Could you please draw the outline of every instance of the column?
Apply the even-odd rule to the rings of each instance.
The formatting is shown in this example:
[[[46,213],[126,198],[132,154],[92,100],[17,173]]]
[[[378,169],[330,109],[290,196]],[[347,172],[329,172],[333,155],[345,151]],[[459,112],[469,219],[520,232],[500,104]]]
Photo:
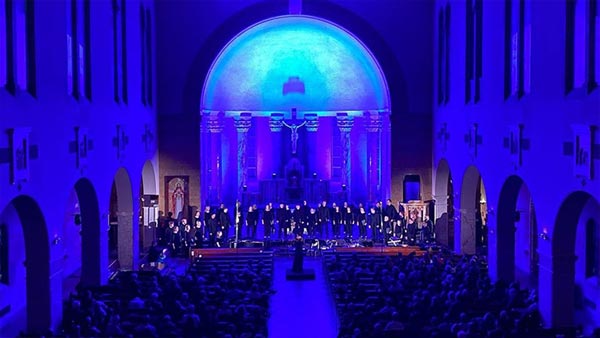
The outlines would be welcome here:
[[[391,130],[390,111],[379,112],[382,122],[381,127],[382,129],[380,137],[381,151],[381,164],[382,162],[380,177],[380,193],[383,197],[381,200],[391,197],[391,158]]]
[[[368,200],[370,204],[383,199],[381,192],[381,141],[382,119],[378,112],[365,112],[364,116],[365,120],[365,127],[367,131],[367,178]]]
[[[201,117],[200,136],[200,186],[200,203],[202,208],[209,200],[209,187],[211,184],[211,174],[210,167],[211,163],[210,159],[213,158],[211,151],[209,123],[208,121],[210,113],[202,113]]]
[[[306,147],[307,151],[306,156],[307,163],[305,164],[308,169],[304,182],[304,198],[308,200],[309,203],[314,204],[318,202],[323,197],[320,191],[320,186],[318,183],[318,174],[314,178],[313,173],[319,172],[319,166],[325,162],[320,158],[323,156],[323,152],[319,145],[318,129],[319,125],[318,115],[315,113],[308,113],[303,116],[306,122],[305,126],[307,131],[306,136]]]
[[[133,238],[133,211],[120,211],[117,213],[118,229],[118,244],[117,248],[118,254],[118,258],[120,269],[127,270],[133,270],[134,268],[133,245],[134,247]]]
[[[460,229],[460,247],[457,249],[460,249],[460,253],[470,255],[476,253],[476,210],[474,206],[470,208],[460,208],[460,219],[459,223]]]
[[[272,148],[270,154],[265,154],[266,158],[262,161],[265,163],[270,163],[271,172],[270,174],[270,183],[267,185],[262,197],[264,202],[270,202],[277,203],[281,202],[284,196],[283,187],[278,183],[280,178],[284,176],[282,169],[282,149],[283,145],[282,138],[283,119],[284,115],[281,113],[272,113],[269,120],[269,126],[271,133]]]
[[[342,188],[345,184],[345,191],[344,196],[347,200],[351,199],[350,193],[351,189],[350,185],[351,183],[351,170],[350,133],[352,129],[354,121],[352,116],[349,116],[348,113],[337,113],[337,125],[340,130],[342,150],[342,169],[341,178]]]
[[[208,126],[210,142],[210,157],[204,157],[205,161],[209,162],[208,166],[210,174],[210,184],[208,188],[208,198],[210,203],[218,203],[222,201],[222,151],[221,147],[222,139],[222,133],[224,125],[222,112],[217,114],[211,114],[208,119]]]
[[[248,171],[247,164],[247,152],[246,150],[247,146],[248,132],[251,126],[252,120],[252,114],[246,112],[234,117],[234,122],[237,132],[237,171],[238,175],[237,180],[238,186],[237,199],[241,201],[242,200],[243,188],[247,182]]]

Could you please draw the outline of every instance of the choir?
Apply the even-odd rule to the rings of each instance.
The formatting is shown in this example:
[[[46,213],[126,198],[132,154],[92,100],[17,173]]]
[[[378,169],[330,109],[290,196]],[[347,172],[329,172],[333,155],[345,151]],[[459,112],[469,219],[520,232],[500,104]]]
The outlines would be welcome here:
[[[287,240],[299,235],[315,239],[325,239],[368,240],[385,245],[390,243],[411,245],[431,242],[435,236],[433,224],[426,215],[424,220],[417,220],[415,214],[405,218],[405,210],[400,203],[397,209],[390,198],[384,206],[382,201],[368,208],[361,203],[356,207],[345,202],[341,205],[334,203],[329,207],[326,200],[312,208],[305,200],[302,204],[292,205],[281,203],[278,207],[268,202],[261,211],[255,203],[245,208],[238,201],[232,213],[223,203],[218,207],[205,206],[203,214],[197,210],[190,225],[185,217],[176,221],[170,213],[165,219],[160,220],[157,235],[160,244],[171,248],[173,252],[185,255],[190,247],[225,247],[230,242],[238,242],[245,239],[270,241],[274,239]],[[263,228],[263,238],[257,238],[259,225]],[[229,233],[233,227],[233,234]]]

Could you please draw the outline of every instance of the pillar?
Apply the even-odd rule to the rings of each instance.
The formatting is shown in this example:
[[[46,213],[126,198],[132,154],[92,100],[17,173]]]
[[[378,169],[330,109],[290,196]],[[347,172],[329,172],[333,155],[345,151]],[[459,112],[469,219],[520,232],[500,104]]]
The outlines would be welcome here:
[[[208,117],[208,136],[210,145],[209,156],[202,156],[203,161],[207,161],[209,179],[209,183],[207,197],[209,203],[214,204],[222,202],[222,160],[222,151],[221,147],[222,139],[222,133],[224,125],[222,112],[217,114],[210,114]]]
[[[134,263],[134,250],[133,246],[138,243],[133,244],[133,217],[134,213],[131,211],[120,211],[117,213],[118,229],[118,243],[117,247],[118,253],[118,258],[120,269],[125,270],[132,270],[135,268]]]
[[[205,206],[209,201],[209,190],[211,176],[210,165],[212,161],[208,160],[212,158],[210,141],[211,141],[209,126],[209,117],[210,113],[203,113],[201,117],[200,136],[200,200],[201,206]]]
[[[238,188],[237,195],[237,199],[241,201],[242,200],[243,188],[247,183],[248,170],[247,161],[247,148],[248,132],[251,126],[252,121],[252,117],[251,113],[241,113],[240,115],[234,117],[234,125],[237,131],[237,184]]]
[[[306,136],[306,149],[307,149],[305,166],[310,170],[307,171],[308,175],[304,178],[309,178],[310,180],[305,180],[305,188],[304,194],[309,203],[314,204],[318,203],[320,199],[324,198],[320,190],[321,186],[317,184],[315,180],[313,180],[313,173],[316,173],[320,172],[319,166],[322,166],[324,161],[320,158],[323,156],[323,149],[319,145],[319,137],[318,130],[319,124],[318,115],[315,113],[308,113],[304,115],[306,123],[305,127],[307,131]],[[309,187],[306,183],[307,182],[311,182]],[[317,173],[317,180],[319,178]]]
[[[379,113],[381,117],[382,124],[381,125],[382,130],[380,139],[381,145],[381,160],[382,166],[380,166],[381,170],[380,179],[381,184],[381,188],[380,194],[384,196],[381,200],[392,196],[391,193],[391,162],[391,130],[390,111],[385,111]]]
[[[460,253],[469,255],[476,253],[476,210],[474,206],[469,208],[460,208],[460,219],[459,223],[460,231]]]
[[[371,204],[380,200],[384,200],[381,194],[381,154],[381,144],[382,118],[378,112],[367,112],[364,114],[365,120],[365,127],[367,131],[367,182],[368,200]]]
[[[340,140],[342,147],[342,167],[341,180],[342,186],[346,185],[346,190],[344,196],[346,200],[350,200],[351,198],[350,194],[351,190],[351,155],[350,148],[351,144],[350,139],[350,133],[352,129],[354,122],[353,117],[348,115],[348,113],[337,113],[337,125],[340,130],[340,134],[341,138]]]

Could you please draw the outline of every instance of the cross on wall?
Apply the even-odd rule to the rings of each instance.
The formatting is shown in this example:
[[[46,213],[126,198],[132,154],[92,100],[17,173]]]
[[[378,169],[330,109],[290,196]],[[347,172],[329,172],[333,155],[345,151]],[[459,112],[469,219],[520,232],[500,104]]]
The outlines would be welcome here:
[[[76,168],[83,170],[87,165],[87,160],[89,151],[93,150],[93,143],[92,139],[88,135],[88,129],[77,126],[74,129],[75,135],[75,139],[69,143],[69,154],[75,154],[76,160]]]
[[[153,134],[149,124],[145,124],[144,127],[144,132],[141,137],[143,142],[145,146],[145,150],[146,152],[150,152],[154,143],[154,134]]]
[[[10,166],[10,180],[11,184],[16,184],[19,190],[21,189],[23,183],[29,180],[29,175],[30,161],[39,158],[39,150],[37,145],[30,144],[29,140],[30,128],[13,128],[6,131],[9,137],[9,148],[0,148],[0,164],[8,163]]]
[[[115,147],[117,152],[116,153],[118,159],[123,159],[123,158],[125,154],[125,150],[129,142],[128,136],[127,135],[124,129],[124,126],[120,125],[116,125],[116,133],[115,137],[113,137],[112,141],[113,147]]]
[[[594,168],[593,161],[600,159],[600,144],[596,144],[594,139],[596,128],[595,126],[585,125],[572,125],[573,137],[572,141],[563,142],[563,147],[562,151],[563,155],[573,157],[573,175],[581,180],[582,185],[585,185],[585,181],[593,179]]]
[[[473,123],[467,134],[465,134],[464,139],[465,142],[468,146],[469,152],[471,156],[473,159],[477,157],[478,153],[478,146],[483,143],[482,142],[482,137],[478,132],[478,125],[477,123]]]
[[[450,139],[450,134],[448,131],[446,122],[445,121],[437,134],[437,138],[442,144],[442,152],[446,152],[448,140]]]
[[[514,165],[516,171],[522,164],[522,156],[523,150],[530,150],[530,139],[523,138],[523,131],[524,127],[522,124],[510,126],[508,135],[503,140],[503,147],[508,150]]]

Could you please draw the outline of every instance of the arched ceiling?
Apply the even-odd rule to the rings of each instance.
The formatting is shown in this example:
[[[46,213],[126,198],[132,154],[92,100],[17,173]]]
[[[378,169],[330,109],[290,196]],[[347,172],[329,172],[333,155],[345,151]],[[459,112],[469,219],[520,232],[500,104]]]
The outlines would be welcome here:
[[[321,112],[323,116],[330,112],[390,111],[390,99],[386,80],[379,64],[363,43],[350,33],[335,24],[315,17],[299,15],[288,15],[265,20],[243,31],[228,43],[212,64],[204,84],[201,105],[202,112],[254,112],[267,114],[271,112],[288,112],[294,107],[300,112]]]

